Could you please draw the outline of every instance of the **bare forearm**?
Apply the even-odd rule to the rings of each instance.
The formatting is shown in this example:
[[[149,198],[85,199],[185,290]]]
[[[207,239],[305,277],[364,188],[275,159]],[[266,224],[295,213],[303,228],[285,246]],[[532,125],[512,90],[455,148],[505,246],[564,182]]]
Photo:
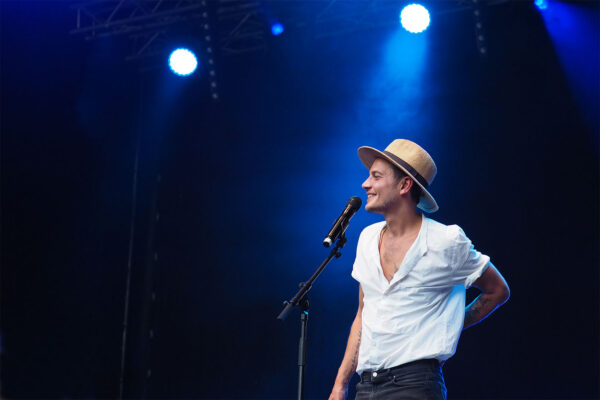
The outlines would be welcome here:
[[[487,269],[483,273],[474,283],[473,286],[479,288],[482,292],[473,302],[466,307],[464,323],[464,329],[476,324],[484,319],[492,313],[497,308],[506,302],[510,296],[510,290],[505,280],[493,264],[490,262]]]
[[[338,372],[335,382],[335,386],[345,388],[356,370],[358,362],[358,358],[362,331],[362,317],[358,314],[352,325],[344,357]]]
[[[492,313],[497,308],[506,302],[508,298],[508,294],[504,292],[499,293],[482,293],[470,304],[466,307],[465,314],[464,325],[463,329],[465,329],[480,322]]]

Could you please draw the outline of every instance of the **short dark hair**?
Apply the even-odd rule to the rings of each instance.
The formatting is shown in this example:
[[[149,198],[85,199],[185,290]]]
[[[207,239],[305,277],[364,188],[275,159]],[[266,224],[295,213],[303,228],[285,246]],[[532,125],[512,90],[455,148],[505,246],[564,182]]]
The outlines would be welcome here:
[[[419,204],[421,195],[422,195],[422,191],[419,185],[417,184],[415,179],[411,178],[413,180],[413,184],[411,188],[410,193],[411,197],[415,203],[415,204]],[[409,175],[399,168],[397,166],[393,165],[394,176],[397,182],[398,181],[405,177],[409,177]]]

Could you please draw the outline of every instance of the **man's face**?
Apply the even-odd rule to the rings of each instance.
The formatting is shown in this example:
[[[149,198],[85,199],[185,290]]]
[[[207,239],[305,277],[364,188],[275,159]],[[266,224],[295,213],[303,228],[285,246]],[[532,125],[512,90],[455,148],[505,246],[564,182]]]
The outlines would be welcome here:
[[[396,180],[393,168],[390,163],[381,159],[376,159],[370,169],[368,179],[361,185],[367,191],[367,202],[364,208],[370,212],[382,214],[391,209],[400,199],[400,185],[403,180]]]

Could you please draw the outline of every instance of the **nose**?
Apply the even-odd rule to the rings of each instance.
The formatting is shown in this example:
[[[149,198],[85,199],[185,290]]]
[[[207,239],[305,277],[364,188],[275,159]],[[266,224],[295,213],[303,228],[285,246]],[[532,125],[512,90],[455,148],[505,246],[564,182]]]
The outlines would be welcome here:
[[[371,186],[371,181],[370,183],[371,178],[369,176],[362,184],[362,188],[366,190],[368,190]]]

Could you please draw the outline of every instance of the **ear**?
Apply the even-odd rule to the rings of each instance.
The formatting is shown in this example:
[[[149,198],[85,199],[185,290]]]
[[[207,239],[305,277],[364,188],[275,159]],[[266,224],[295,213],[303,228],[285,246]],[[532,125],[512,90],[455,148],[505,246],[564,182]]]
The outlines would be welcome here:
[[[400,192],[400,195],[404,195],[410,192],[411,189],[414,183],[413,179],[409,177],[404,177],[400,182],[399,188]]]

